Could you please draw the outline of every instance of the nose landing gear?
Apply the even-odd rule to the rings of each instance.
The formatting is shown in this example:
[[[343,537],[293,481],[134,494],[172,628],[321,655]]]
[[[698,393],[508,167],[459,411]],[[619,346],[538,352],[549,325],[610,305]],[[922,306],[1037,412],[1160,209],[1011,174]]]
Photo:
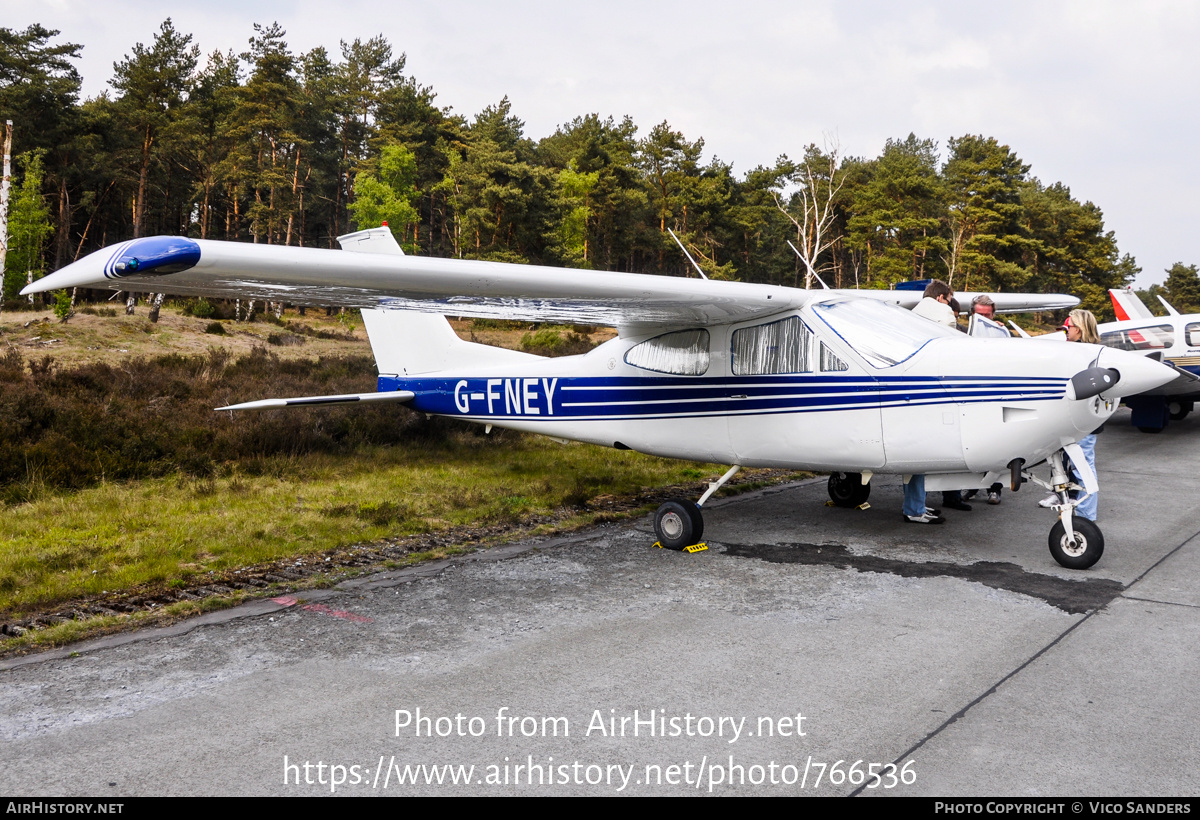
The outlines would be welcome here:
[[[1049,507],[1059,513],[1059,519],[1049,532],[1048,544],[1051,555],[1062,566],[1069,569],[1088,569],[1099,561],[1104,552],[1104,537],[1095,521],[1073,515],[1081,501],[1098,490],[1095,477],[1078,444],[1070,444],[1048,458],[1052,473],[1049,482],[1042,480],[1021,465],[1014,467],[1014,485],[1016,470],[1020,469],[1021,479],[1041,486],[1057,495],[1058,501]],[[1083,486],[1067,471],[1068,456]],[[1072,491],[1079,496],[1072,498]]]
[[[1068,535],[1063,520],[1057,521],[1050,531],[1048,542],[1051,554],[1061,566],[1071,569],[1086,569],[1094,565],[1102,556],[1104,547],[1104,538],[1098,526],[1092,521],[1082,518],[1073,518],[1073,534]]]

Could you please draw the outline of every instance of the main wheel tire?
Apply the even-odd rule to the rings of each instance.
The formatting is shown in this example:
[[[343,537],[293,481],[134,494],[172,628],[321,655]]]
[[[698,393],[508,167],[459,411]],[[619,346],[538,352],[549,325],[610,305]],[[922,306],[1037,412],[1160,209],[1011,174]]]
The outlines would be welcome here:
[[[1169,419],[1176,421],[1181,420],[1188,416],[1193,409],[1194,405],[1189,402],[1170,402],[1168,405]]]
[[[1070,569],[1087,569],[1094,565],[1102,556],[1104,548],[1104,538],[1098,526],[1093,522],[1087,519],[1075,517],[1073,523],[1075,538],[1074,544],[1067,540],[1065,528],[1061,521],[1056,522],[1049,535],[1049,548],[1052,555],[1059,564]]]
[[[690,512],[692,519],[693,533],[692,531],[693,544],[701,542],[703,538],[704,528],[704,521],[701,508],[697,505],[689,501],[684,501],[685,506]]]
[[[828,489],[829,496],[836,506],[846,508],[855,508],[866,502],[870,494],[870,483],[863,485],[861,473],[843,473],[835,472],[830,474]]]
[[[672,499],[662,504],[655,513],[654,524],[655,533],[661,546],[668,549],[679,551],[698,542],[703,529],[703,520],[698,507],[693,502],[683,499]]]

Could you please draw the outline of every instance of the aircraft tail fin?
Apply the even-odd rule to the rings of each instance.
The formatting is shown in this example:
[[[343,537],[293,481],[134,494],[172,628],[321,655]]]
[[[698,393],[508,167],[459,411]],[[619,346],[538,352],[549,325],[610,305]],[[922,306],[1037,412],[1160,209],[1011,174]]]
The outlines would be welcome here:
[[[363,253],[398,255],[405,255],[391,231],[385,223],[381,227],[363,230],[339,236],[337,240],[342,250]]]
[[[441,315],[411,311],[383,309],[363,309],[362,314],[380,375],[390,375],[402,377],[448,370],[526,363],[542,358],[531,354],[465,341],[459,338],[445,317]]]
[[[1155,318],[1151,312],[1134,292],[1130,286],[1122,289],[1110,289],[1109,293],[1118,320],[1148,319]]]

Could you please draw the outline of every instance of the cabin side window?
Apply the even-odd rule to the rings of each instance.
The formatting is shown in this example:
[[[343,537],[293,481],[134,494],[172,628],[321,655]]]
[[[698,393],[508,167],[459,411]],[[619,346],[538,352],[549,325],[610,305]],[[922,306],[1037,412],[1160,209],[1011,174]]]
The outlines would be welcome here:
[[[634,346],[626,352],[624,359],[627,364],[643,369],[667,374],[695,376],[702,375],[708,370],[710,359],[710,337],[708,331],[703,329],[695,329],[668,333],[651,339]]]
[[[1101,343],[1106,346],[1129,351],[1160,350],[1171,347],[1174,343],[1174,328],[1170,325],[1161,325],[1157,326],[1146,327],[1106,332],[1101,337]]]
[[[811,372],[812,368],[809,361],[810,331],[797,316],[777,322],[736,330],[732,339],[732,370],[735,375],[761,375]]]
[[[1200,323],[1189,323],[1186,327],[1185,331],[1186,339],[1186,343],[1188,347],[1200,347]]]
[[[832,351],[822,342],[820,345],[820,367],[822,372],[838,372],[848,370],[848,366]]]

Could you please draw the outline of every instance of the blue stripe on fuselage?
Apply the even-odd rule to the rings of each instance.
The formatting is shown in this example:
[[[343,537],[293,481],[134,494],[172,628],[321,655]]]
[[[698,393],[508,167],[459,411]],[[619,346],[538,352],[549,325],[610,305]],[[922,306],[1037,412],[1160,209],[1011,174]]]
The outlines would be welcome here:
[[[987,401],[1052,401],[1064,397],[1066,379],[1046,377],[897,377],[884,380],[861,377],[787,375],[725,378],[635,377],[402,378],[381,375],[377,388],[382,392],[409,390],[417,395],[408,405],[421,412],[476,418],[562,420],[692,417],[722,415],[801,413],[879,407],[973,403]]]

